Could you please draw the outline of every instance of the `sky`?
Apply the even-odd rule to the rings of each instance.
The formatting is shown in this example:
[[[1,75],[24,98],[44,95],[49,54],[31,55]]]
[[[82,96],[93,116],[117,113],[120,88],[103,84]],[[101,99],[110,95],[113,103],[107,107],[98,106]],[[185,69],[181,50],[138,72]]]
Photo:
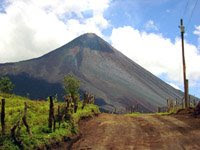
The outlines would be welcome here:
[[[13,62],[34,58],[45,54],[67,43],[82,34],[89,32],[95,33],[110,43],[114,47],[120,51],[125,55],[155,75],[174,87],[183,90],[182,60],[181,47],[180,30],[178,27],[180,24],[180,18],[183,18],[185,29],[185,44],[186,66],[187,77],[189,80],[189,92],[194,95],[200,97],[200,21],[199,17],[200,13],[200,0],[109,0],[0,0],[0,63]]]

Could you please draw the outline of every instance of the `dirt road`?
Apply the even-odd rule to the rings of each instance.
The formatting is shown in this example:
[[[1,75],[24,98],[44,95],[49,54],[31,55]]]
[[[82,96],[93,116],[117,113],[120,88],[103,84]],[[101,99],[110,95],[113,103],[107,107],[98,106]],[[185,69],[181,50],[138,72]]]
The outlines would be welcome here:
[[[97,117],[89,120],[90,121],[85,121],[80,124],[80,130],[82,137],[75,143],[73,145],[71,149],[76,150],[138,150],[172,150],[187,149],[196,150],[200,149],[200,119],[197,119],[185,116],[170,116],[148,115],[141,115],[134,117],[119,115],[106,114],[102,114]]]

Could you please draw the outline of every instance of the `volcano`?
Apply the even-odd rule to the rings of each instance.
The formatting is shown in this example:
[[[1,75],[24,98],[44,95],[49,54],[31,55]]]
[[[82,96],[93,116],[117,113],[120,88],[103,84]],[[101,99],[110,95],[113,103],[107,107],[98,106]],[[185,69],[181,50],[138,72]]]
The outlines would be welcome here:
[[[14,63],[10,63],[0,64],[0,76],[8,75],[15,85],[14,93],[25,96],[26,95],[33,99],[45,99],[50,95],[57,95],[62,98],[63,93],[62,85],[63,77],[69,73],[70,73],[77,77],[81,82],[81,86],[80,91],[87,91],[95,95],[97,106],[98,104],[103,111],[111,111],[115,110],[119,112],[124,111],[126,107],[138,105],[139,111],[146,112],[152,112],[156,111],[157,107],[166,106],[166,98],[181,99],[184,94],[180,91],[175,89],[136,63],[131,60],[114,48],[111,45],[95,34],[91,33],[86,33],[73,40],[67,44],[38,58]]]

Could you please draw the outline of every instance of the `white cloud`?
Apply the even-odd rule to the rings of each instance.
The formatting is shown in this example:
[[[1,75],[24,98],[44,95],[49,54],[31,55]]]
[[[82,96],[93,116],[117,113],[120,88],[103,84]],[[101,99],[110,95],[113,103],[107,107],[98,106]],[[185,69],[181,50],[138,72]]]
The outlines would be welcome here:
[[[155,24],[153,20],[149,20],[145,25],[145,29],[150,31],[151,30],[158,31],[159,29],[158,28]]]
[[[199,48],[200,50],[200,24],[199,26],[195,26],[195,29],[194,34],[198,36],[198,40]]]
[[[111,42],[114,47],[118,49],[129,58],[138,63],[145,68],[154,74],[158,76],[162,75],[166,75],[168,80],[177,82],[181,84],[183,79],[182,74],[182,64],[181,41],[177,38],[174,43],[168,38],[163,37],[161,34],[149,33],[143,32],[135,29],[129,26],[125,26],[118,28],[113,28],[111,36]],[[200,55],[197,49],[197,47],[185,41],[185,49],[187,72],[187,76],[189,79],[191,85],[195,83],[196,81],[200,79],[200,68],[199,70],[200,62]]]
[[[195,26],[195,29],[194,34],[198,35],[199,37],[200,35],[200,26]]]
[[[176,89],[181,90],[176,84],[172,83],[167,83]]]
[[[109,0],[101,0],[97,1],[91,0],[56,0],[58,1],[50,0],[8,0],[9,5],[5,9],[5,13],[0,13],[0,63],[17,61],[31,58],[40,56],[68,42],[74,38],[84,33],[89,32],[93,32],[103,37],[102,30],[107,28],[109,26],[109,22],[104,18],[103,13],[109,6]],[[91,15],[89,18],[84,16],[84,12],[91,11]]]

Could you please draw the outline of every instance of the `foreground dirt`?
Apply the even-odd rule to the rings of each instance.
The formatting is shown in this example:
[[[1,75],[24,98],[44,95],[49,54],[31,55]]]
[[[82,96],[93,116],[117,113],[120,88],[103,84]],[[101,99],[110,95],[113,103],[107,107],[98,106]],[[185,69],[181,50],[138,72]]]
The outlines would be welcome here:
[[[94,118],[88,121],[83,121],[80,125],[81,138],[73,144],[70,149],[77,150],[140,150],[172,150],[187,149],[196,150],[200,149],[200,119],[190,117],[181,115],[173,116],[146,115],[142,115],[134,117],[120,115],[102,114],[98,117]]]

